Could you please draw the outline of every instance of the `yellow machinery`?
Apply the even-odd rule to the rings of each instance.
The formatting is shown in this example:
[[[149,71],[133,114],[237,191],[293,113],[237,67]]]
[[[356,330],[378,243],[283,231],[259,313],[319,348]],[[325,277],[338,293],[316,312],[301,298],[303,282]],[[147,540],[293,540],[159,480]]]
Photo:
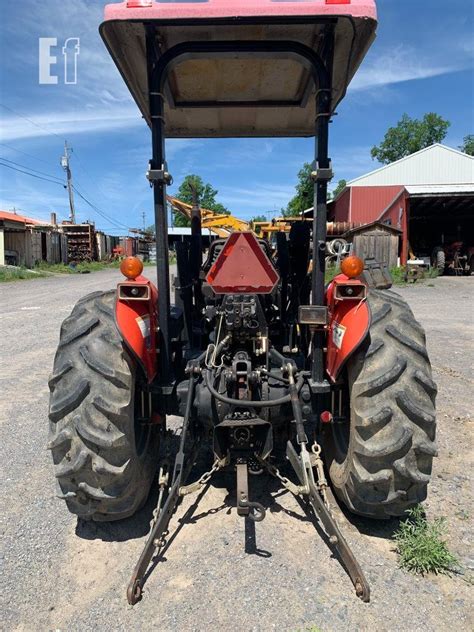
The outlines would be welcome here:
[[[202,229],[208,229],[217,235],[222,238],[227,238],[232,232],[241,231],[249,231],[251,228],[249,222],[241,220],[230,214],[219,214],[210,210],[201,208],[201,221]],[[181,214],[185,217],[191,220],[192,209],[192,205],[185,203],[178,199],[167,195],[167,200],[173,209]]]
[[[209,229],[219,237],[226,238],[233,232],[253,230],[259,237],[268,240],[271,244],[273,235],[279,232],[289,233],[293,224],[297,222],[313,222],[313,217],[282,217],[276,218],[270,221],[250,222],[240,219],[230,214],[220,214],[210,210],[201,208],[201,219],[202,229]],[[341,236],[347,231],[359,225],[353,223],[327,222],[327,232],[328,236],[335,237]],[[191,220],[192,210],[192,205],[184,202],[172,196],[167,196],[167,200],[171,207],[189,220]]]
[[[281,218],[276,218],[271,221],[255,222],[251,224],[253,231],[261,237],[271,242],[272,241],[272,237],[275,233],[282,232],[289,233],[293,224],[296,222],[306,221],[313,222],[312,218],[292,217],[279,217]]]

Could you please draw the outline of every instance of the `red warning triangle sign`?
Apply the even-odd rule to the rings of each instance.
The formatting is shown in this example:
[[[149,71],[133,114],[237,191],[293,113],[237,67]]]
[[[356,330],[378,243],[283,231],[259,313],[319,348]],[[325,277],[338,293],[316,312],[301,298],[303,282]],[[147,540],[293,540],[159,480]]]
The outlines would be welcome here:
[[[207,281],[216,294],[237,294],[241,293],[252,294],[268,294],[272,292],[279,280],[278,274],[255,236],[252,232],[235,232],[230,235],[223,249],[208,274]]]

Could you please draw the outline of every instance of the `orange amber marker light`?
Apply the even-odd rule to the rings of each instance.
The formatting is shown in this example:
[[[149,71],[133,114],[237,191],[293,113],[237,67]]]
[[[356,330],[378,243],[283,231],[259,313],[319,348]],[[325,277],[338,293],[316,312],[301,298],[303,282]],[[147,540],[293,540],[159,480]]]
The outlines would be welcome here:
[[[141,260],[136,257],[130,256],[123,260],[120,266],[120,270],[122,274],[126,277],[131,280],[135,279],[142,274],[143,270],[143,264]]]
[[[355,256],[349,256],[342,261],[341,266],[341,270],[343,274],[350,278],[355,278],[361,275],[364,269],[364,262],[359,257]]]

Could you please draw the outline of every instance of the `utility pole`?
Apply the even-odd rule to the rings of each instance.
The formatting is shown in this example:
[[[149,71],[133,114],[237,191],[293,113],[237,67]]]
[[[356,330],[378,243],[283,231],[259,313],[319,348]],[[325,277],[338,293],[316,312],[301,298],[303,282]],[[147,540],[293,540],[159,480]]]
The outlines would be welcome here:
[[[143,222],[143,231],[145,234],[146,230],[146,214],[143,210],[142,214]]]
[[[65,150],[64,155],[61,159],[61,165],[66,172],[67,180],[67,187],[69,196],[70,212],[70,220],[72,224],[76,224],[73,190],[73,186],[69,160],[72,149],[68,145],[66,140],[65,143]]]

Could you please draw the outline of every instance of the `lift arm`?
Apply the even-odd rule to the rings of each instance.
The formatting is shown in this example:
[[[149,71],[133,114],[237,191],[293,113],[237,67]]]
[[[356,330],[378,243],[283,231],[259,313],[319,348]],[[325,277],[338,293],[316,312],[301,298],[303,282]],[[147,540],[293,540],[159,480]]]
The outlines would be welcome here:
[[[217,235],[222,238],[226,238],[233,232],[244,232],[250,230],[250,224],[230,214],[220,214],[207,209],[201,209],[201,215],[202,229],[208,229]],[[175,197],[167,196],[167,200],[173,209],[191,221],[192,205],[186,203]]]

